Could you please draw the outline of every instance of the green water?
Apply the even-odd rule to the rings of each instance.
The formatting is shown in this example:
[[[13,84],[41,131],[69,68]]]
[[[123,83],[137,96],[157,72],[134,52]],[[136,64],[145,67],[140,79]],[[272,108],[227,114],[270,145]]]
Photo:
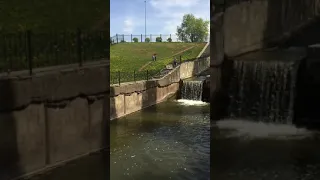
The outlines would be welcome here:
[[[211,127],[212,137],[211,143],[214,147],[211,150],[212,165],[211,172],[213,177],[218,180],[320,180],[320,139],[319,132],[296,127],[289,124],[276,124],[244,120],[233,120],[227,119],[217,122]]]
[[[104,162],[105,157],[101,153],[86,157],[68,164],[65,166],[46,173],[42,176],[34,177],[33,180],[102,180],[106,179],[110,176],[110,180],[163,180],[167,179],[182,180],[206,180],[210,179],[210,134],[209,105],[201,102],[189,101],[178,102],[173,100],[172,102],[165,102],[127,116],[121,119],[112,121],[110,132],[110,162]],[[106,167],[110,164],[110,175],[106,173]]]

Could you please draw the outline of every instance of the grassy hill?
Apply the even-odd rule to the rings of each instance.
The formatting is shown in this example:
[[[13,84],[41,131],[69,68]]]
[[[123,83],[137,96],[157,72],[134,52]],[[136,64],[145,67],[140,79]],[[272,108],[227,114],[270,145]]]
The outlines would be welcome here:
[[[194,58],[199,54],[205,45],[205,43],[165,43],[121,43],[114,45],[110,47],[110,71],[113,72],[121,71],[122,72],[144,71],[148,70],[159,71],[172,61],[175,56],[179,60],[180,54],[183,60]],[[152,56],[155,52],[157,55],[157,61],[152,63]]]

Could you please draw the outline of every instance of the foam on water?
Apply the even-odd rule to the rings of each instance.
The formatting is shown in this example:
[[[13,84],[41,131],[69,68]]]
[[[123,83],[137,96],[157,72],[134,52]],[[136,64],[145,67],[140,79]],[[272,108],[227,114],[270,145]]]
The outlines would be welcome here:
[[[244,120],[235,120],[230,119],[226,120],[218,121],[216,124],[217,127],[223,129],[229,129],[234,131],[227,136],[232,137],[245,137],[250,139],[255,138],[262,138],[281,139],[304,138],[312,136],[315,132],[313,132],[303,128],[298,128],[293,125],[287,124],[277,124],[261,122],[256,122]]]
[[[182,105],[189,106],[204,106],[209,104],[207,103],[202,101],[192,100],[183,99],[180,99],[176,101],[178,102]]]

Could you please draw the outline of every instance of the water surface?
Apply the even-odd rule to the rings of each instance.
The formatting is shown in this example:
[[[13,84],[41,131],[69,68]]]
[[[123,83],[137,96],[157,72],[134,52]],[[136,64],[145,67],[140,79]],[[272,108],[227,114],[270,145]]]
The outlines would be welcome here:
[[[320,180],[320,148],[319,133],[300,128],[296,128],[294,125],[286,124],[265,123],[256,121],[238,120],[226,119],[215,123],[212,127],[211,154],[212,159],[211,178],[219,180]]]
[[[33,178],[32,180],[100,180],[109,179],[109,174],[106,174],[106,169],[110,163],[111,180],[163,180],[167,179],[182,180],[208,180],[210,173],[210,134],[209,105],[203,102],[186,100],[180,100],[171,102],[165,102],[132,114],[118,120],[112,121],[110,131],[110,162],[106,162],[104,154],[100,153],[77,160],[62,167]]]

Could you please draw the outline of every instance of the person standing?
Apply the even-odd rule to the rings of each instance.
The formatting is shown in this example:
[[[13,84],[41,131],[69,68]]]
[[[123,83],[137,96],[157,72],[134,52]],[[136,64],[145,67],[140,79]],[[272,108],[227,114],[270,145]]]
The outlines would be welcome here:
[[[173,67],[176,67],[177,65],[177,60],[175,56],[173,63]]]

